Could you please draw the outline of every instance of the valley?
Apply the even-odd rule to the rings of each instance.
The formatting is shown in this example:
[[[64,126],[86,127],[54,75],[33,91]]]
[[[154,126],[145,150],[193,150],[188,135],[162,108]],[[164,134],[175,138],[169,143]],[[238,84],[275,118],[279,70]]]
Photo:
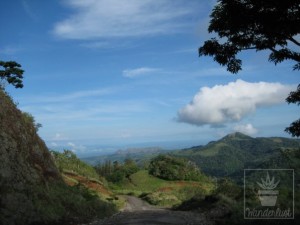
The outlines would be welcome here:
[[[69,150],[59,152],[47,149],[44,143],[36,134],[37,128],[33,118],[17,109],[9,96],[0,91],[0,99],[4,107],[0,111],[0,125],[1,157],[2,163],[0,168],[1,196],[1,210],[0,219],[7,225],[19,225],[21,220],[26,224],[60,224],[74,225],[85,224],[113,224],[117,225],[128,224],[132,225],[151,224],[226,224],[229,220],[231,224],[248,224],[243,218],[244,190],[241,182],[241,172],[246,168],[287,168],[293,170],[295,175],[295,187],[299,187],[299,171],[300,165],[299,140],[278,137],[264,138],[255,138],[239,133],[233,133],[202,146],[167,151],[159,148],[131,149],[104,156],[85,159],[78,158],[74,152]],[[292,194],[288,186],[282,186],[281,195],[278,201],[281,206],[291,204],[287,200]],[[295,203],[294,218],[298,218],[300,210],[300,194],[297,188],[294,196]],[[252,197],[249,204],[259,204],[259,197]],[[248,193],[253,193],[257,189],[249,188]],[[20,198],[24,201],[19,204]]]
[[[83,161],[92,165],[96,165],[99,163],[105,163],[105,161],[116,161],[123,162],[127,158],[131,158],[139,165],[147,165],[151,159],[160,154],[168,154],[188,159],[195,163],[207,175],[218,178],[225,177],[229,177],[242,184],[243,172],[244,169],[259,168],[268,168],[272,167],[273,169],[287,167],[289,168],[289,161],[296,157],[298,150],[300,147],[300,140],[296,139],[277,137],[260,137],[254,138],[244,134],[237,132],[228,135],[218,140],[209,142],[208,144],[179,150],[166,150],[158,148],[145,148],[126,150],[120,150],[114,153],[96,157],[82,158]]]

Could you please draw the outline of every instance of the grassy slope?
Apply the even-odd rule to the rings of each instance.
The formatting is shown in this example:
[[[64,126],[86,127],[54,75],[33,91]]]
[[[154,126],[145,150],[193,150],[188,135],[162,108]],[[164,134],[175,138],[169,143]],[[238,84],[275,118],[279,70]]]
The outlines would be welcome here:
[[[72,188],[76,188],[81,187],[101,201],[102,201],[104,205],[107,205],[107,207],[112,209],[107,211],[111,212],[115,212],[115,208],[121,207],[124,203],[121,199],[119,199],[112,193],[108,187],[106,182],[103,178],[99,176],[93,167],[77,158],[75,154],[69,151],[66,151],[62,153],[52,151],[53,156],[56,164],[59,169],[64,180],[67,185]],[[108,213],[103,215],[104,216],[108,216]],[[99,217],[101,214],[99,211]]]
[[[131,194],[142,197],[146,200],[153,204],[162,206],[166,206],[170,207],[179,204],[184,201],[197,195],[203,196],[209,193],[213,190],[214,186],[212,182],[207,179],[202,182],[186,181],[168,181],[149,175],[147,170],[141,170],[134,174],[132,174],[128,180],[121,184],[113,186],[114,191],[119,194]]]

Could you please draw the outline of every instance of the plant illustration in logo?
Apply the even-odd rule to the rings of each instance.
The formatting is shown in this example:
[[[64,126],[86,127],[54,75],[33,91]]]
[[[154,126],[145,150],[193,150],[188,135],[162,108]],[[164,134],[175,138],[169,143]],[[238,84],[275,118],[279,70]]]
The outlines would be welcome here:
[[[277,196],[279,192],[278,190],[272,190],[275,189],[277,187],[280,182],[280,180],[278,180],[275,184],[275,177],[273,176],[271,180],[269,173],[267,171],[267,175],[265,181],[262,177],[261,179],[261,183],[257,182],[257,183],[262,190],[259,190],[258,193],[260,201],[262,206],[276,206]]]

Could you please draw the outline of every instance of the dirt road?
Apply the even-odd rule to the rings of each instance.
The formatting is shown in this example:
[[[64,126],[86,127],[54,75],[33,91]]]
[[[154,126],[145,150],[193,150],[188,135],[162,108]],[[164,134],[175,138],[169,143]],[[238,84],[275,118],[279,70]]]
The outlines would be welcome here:
[[[180,211],[174,211],[163,209],[156,208],[150,205],[146,202],[138,198],[131,196],[126,196],[127,203],[123,211],[109,218],[99,221],[92,223],[92,225],[212,225],[211,221],[207,221],[204,215],[199,213],[186,212]]]

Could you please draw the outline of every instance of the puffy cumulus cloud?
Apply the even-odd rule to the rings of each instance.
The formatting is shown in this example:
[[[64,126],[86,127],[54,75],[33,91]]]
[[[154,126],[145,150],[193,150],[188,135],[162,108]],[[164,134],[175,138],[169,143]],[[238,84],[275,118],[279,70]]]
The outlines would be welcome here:
[[[260,107],[264,107],[282,103],[285,99],[290,91],[291,91],[295,88],[289,85],[285,85],[278,83],[272,83],[262,82],[252,83],[241,80],[237,80],[236,82],[231,82],[226,85],[217,85],[211,88],[209,87],[202,87],[190,103],[178,111],[177,121],[200,126],[208,124],[214,126],[222,125],[228,122],[238,121],[247,115],[253,112]]]
[[[154,73],[152,72],[157,72],[160,70],[156,68],[142,67],[141,68],[131,69],[123,70],[122,74],[123,74],[124,77],[132,78],[147,74]]]
[[[139,36],[163,34],[167,34],[180,31],[186,27],[190,27],[190,23],[183,19],[197,13],[195,4],[200,4],[195,1],[191,1],[189,2],[181,0],[174,1],[172,0],[128,0],[124,1],[116,0],[65,0],[66,5],[75,10],[76,12],[66,19],[57,23],[54,29],[54,33],[60,37],[70,39],[86,39],[120,37]]]
[[[252,126],[254,125],[247,123],[249,124],[239,124],[234,127],[234,131],[243,133],[249,135],[253,135],[257,133],[257,129]]]

